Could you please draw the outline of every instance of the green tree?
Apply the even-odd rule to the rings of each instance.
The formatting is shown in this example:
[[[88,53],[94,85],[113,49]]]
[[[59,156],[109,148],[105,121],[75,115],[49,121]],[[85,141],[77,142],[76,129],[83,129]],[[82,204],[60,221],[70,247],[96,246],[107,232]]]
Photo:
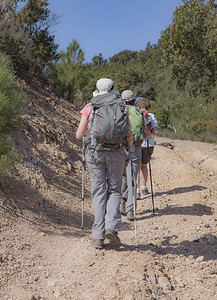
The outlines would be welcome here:
[[[216,84],[217,72],[217,37],[216,33],[217,29],[217,6],[214,0],[205,1],[199,0],[183,0],[184,4],[175,10],[172,24],[163,31],[160,38],[159,43],[163,52],[164,61],[170,68],[170,74],[172,79],[176,79],[178,88],[184,89],[187,86],[194,96],[199,94],[210,95],[210,93]]]
[[[31,52],[31,56],[35,57],[35,61],[42,69],[46,65],[53,59],[57,59],[56,52],[58,45],[54,43],[55,36],[52,36],[49,31],[52,26],[58,22],[58,18],[55,14],[51,14],[51,12],[48,6],[48,0],[27,0],[25,6],[21,10],[17,12],[17,18],[22,27],[25,34],[27,34],[29,38],[27,42],[34,46],[33,47]]]
[[[0,53],[0,175],[4,174],[8,170],[13,167],[16,160],[15,156],[12,153],[12,145],[10,139],[11,135],[19,128],[22,122],[21,117],[23,110],[23,106],[25,97],[22,91],[19,86],[12,67],[11,61],[7,57]]]
[[[27,38],[23,33],[22,31],[21,24],[17,21],[16,16],[16,5],[18,1],[10,0],[8,1],[3,1],[0,5],[0,25],[1,29],[0,34],[0,50],[10,56],[13,60],[13,61],[18,63],[18,64],[22,61],[23,55],[22,55],[25,51],[25,38]]]
[[[43,70],[52,60],[56,59],[58,45],[55,44],[54,37],[49,32],[51,27],[57,23],[58,17],[48,9],[48,0],[7,0],[0,4],[0,24],[1,28],[0,37],[0,50],[11,57],[17,70],[21,69],[34,70]]]
[[[69,101],[73,103],[76,98],[76,93],[79,99],[79,100],[83,100],[84,94],[81,90],[85,90],[85,86],[87,82],[88,73],[83,65],[84,59],[84,53],[81,49],[80,46],[76,40],[73,41],[67,48],[66,52],[62,51],[60,54],[60,59],[55,65],[56,79],[54,83],[55,90],[59,96],[65,97],[64,98]]]
[[[110,62],[112,63],[116,63],[120,64],[125,65],[131,60],[134,60],[137,56],[138,52],[136,51],[125,50],[123,51],[122,51],[117,54],[116,54],[109,59]]]
[[[92,59],[92,62],[93,66],[97,66],[98,67],[102,65],[105,65],[107,63],[107,59],[105,59],[102,57],[102,53],[98,53],[100,54],[98,56],[94,56]]]

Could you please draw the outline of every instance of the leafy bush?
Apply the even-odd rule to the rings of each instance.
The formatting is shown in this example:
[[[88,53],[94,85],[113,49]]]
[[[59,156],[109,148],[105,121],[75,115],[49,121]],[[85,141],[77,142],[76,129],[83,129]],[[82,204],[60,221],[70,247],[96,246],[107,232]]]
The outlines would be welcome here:
[[[164,107],[158,103],[154,101],[150,101],[151,105],[151,112],[154,113],[157,119],[158,124],[160,128],[167,128],[167,126],[169,123],[169,111]]]
[[[16,155],[13,154],[11,148],[12,150],[12,145],[10,141],[8,139],[1,136],[0,137],[0,177],[6,173],[6,171],[12,169],[17,161],[17,159]]]
[[[206,130],[205,130],[203,139],[205,142],[212,143],[217,143],[217,119],[213,120],[211,120],[207,121],[206,126]]]

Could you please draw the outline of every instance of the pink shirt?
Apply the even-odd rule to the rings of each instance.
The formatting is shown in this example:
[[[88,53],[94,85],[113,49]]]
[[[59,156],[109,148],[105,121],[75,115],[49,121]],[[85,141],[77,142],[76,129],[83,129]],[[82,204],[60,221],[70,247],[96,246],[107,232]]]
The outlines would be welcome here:
[[[80,112],[80,114],[84,116],[88,120],[92,117],[92,113],[90,113],[91,109],[91,103],[88,103]]]

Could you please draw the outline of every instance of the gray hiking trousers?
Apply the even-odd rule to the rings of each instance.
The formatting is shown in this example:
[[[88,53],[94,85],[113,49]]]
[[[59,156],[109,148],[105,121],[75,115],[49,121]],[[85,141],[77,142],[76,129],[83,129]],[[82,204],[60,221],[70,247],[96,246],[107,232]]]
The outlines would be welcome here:
[[[116,232],[120,230],[121,222],[120,205],[122,198],[121,193],[122,177],[125,160],[124,150],[112,151],[97,151],[93,149],[87,149],[86,154],[86,161],[89,173],[90,173],[91,191],[92,204],[94,215],[94,223],[92,229],[92,239],[104,239],[105,235],[105,230],[110,229],[116,231]]]
[[[127,201],[126,209],[126,213],[133,209],[133,199],[132,194],[133,196],[132,185],[131,167],[131,163],[128,157],[126,157],[126,161],[123,173],[122,180],[122,196],[123,200]],[[133,173],[134,177],[134,186],[135,200],[135,204],[136,202],[136,190],[137,186],[136,181],[139,170],[140,170],[142,153],[141,150],[141,146],[136,146],[135,149],[134,153],[131,154],[132,156]]]

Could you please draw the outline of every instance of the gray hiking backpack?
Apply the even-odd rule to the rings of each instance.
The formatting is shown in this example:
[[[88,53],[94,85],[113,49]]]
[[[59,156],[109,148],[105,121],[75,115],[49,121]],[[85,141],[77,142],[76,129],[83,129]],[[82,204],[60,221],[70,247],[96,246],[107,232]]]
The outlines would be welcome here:
[[[89,122],[89,143],[89,148],[93,148],[97,150],[115,150],[122,149],[126,143],[127,134],[128,118],[128,114],[126,105],[124,101],[121,96],[113,93],[108,93],[101,95],[99,95],[91,99],[91,109],[92,117]]]

